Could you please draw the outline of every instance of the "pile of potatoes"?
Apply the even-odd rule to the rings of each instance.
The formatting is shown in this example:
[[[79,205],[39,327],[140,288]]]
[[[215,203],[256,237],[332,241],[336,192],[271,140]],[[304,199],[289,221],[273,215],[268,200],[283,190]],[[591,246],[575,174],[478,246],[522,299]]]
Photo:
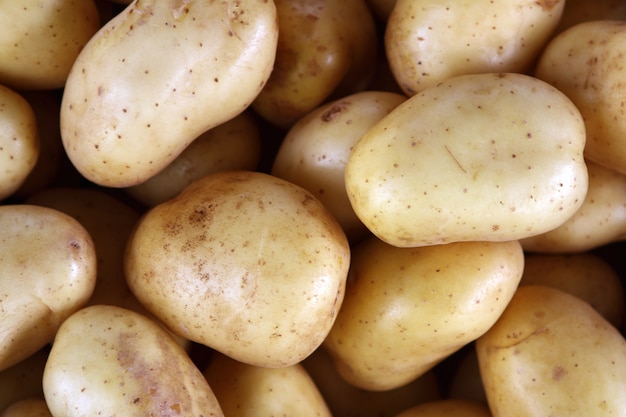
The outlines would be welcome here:
[[[0,416],[193,416],[444,417],[626,416],[626,268],[626,4],[620,0],[234,0],[230,1],[152,0],[25,1],[0,3]]]

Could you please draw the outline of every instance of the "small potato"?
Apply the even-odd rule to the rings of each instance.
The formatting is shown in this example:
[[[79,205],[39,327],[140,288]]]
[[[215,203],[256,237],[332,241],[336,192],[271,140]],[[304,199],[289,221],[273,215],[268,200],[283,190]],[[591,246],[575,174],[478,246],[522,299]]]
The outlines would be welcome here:
[[[241,363],[217,352],[211,357],[211,361],[203,373],[214,393],[225,415],[230,417],[247,416],[320,417],[328,417],[332,416],[323,398],[315,384],[301,364],[295,364],[287,367],[277,368],[262,367]]]
[[[490,411],[486,404],[469,400],[459,399],[445,399],[426,403],[417,405],[398,414],[394,417],[491,417]]]
[[[583,156],[585,137],[584,123],[578,110],[565,95],[545,82],[529,76],[511,73],[467,75],[452,78],[407,99],[366,132],[354,147],[345,169],[346,189],[354,211],[368,229],[381,239],[394,246],[411,247],[462,241],[508,241],[536,235],[558,227],[574,214],[582,204],[587,191],[587,170]]]
[[[407,95],[411,96],[429,87],[434,86],[451,77],[467,74],[509,72],[524,73],[531,70],[537,56],[548,41],[561,16],[565,0],[467,0],[461,1],[419,0],[397,0],[387,21],[384,37],[385,48],[391,68],[399,85]]]
[[[626,175],[626,119],[623,115],[626,95],[626,85],[623,81],[626,76],[626,21],[616,20],[597,20],[577,24],[553,38],[539,57],[534,75],[539,78],[553,85],[569,97],[577,107],[584,118],[587,136],[585,150],[585,158]]]
[[[543,233],[521,239],[522,245],[527,252],[550,253],[579,253],[597,248],[612,243],[626,240],[626,179],[626,175],[614,170],[590,161],[586,161],[588,176],[588,190],[582,204],[574,214],[558,227]]]
[[[74,1],[70,0],[21,0],[19,1],[3,1],[0,6],[0,82],[12,88],[24,90],[45,90],[63,87],[71,67],[82,48],[100,27],[98,8],[93,0]]]
[[[44,398],[42,384],[43,371],[48,357],[48,347],[46,346],[28,357],[20,361],[14,365],[0,372],[0,410],[3,410],[13,403],[30,398]]]
[[[47,404],[43,398],[31,398],[29,399],[24,399],[12,404],[1,413],[0,417],[53,417],[48,408]]]
[[[149,207],[155,206],[172,198],[193,181],[203,176],[217,171],[238,169],[243,170],[255,170],[259,164],[261,148],[261,141],[259,129],[250,112],[246,111],[226,122],[202,134],[191,143],[182,153],[163,170],[143,183],[130,187],[125,190],[133,199]]]
[[[330,330],[342,302],[350,259],[350,249],[344,232],[331,214],[310,192],[290,182],[261,172],[245,171],[220,171],[196,180],[174,198],[153,208],[142,217],[128,243],[125,261],[126,276],[131,290],[147,309],[176,334],[214,349],[238,361],[257,366],[278,367],[289,366],[301,361],[320,345]]]
[[[620,328],[624,314],[624,288],[620,277],[610,264],[599,256],[592,253],[578,253],[576,254],[527,254],[525,258],[525,266],[520,285],[544,285],[553,287],[572,294],[586,301],[599,312],[602,316],[616,327]]]
[[[244,111],[258,94],[269,77],[274,63],[278,34],[276,9],[273,1],[246,0],[214,2],[136,0],[105,24],[88,42],[77,57],[67,78],[60,112],[61,134],[65,151],[78,171],[87,179],[99,185],[110,187],[128,187],[142,183],[169,165],[190,143],[204,132],[229,120]]]
[[[46,402],[53,415],[67,417],[100,416],[126,416],[130,417],[163,416],[222,417],[223,413],[211,389],[200,371],[186,353],[166,331],[152,320],[138,313],[117,306],[94,305],[82,309],[73,314],[61,325],[53,343],[43,376],[43,388]]]
[[[39,135],[36,118],[33,109],[25,98],[18,93],[6,87],[0,85],[0,201],[12,195],[26,180],[36,165],[40,151]]]
[[[33,354],[52,340],[60,324],[71,314],[86,304],[95,287],[97,262],[93,240],[83,226],[73,218],[57,210],[33,205],[22,204],[0,206],[0,268],[2,275],[0,282],[0,370],[6,369]]]
[[[555,288],[538,285],[526,285],[520,287],[500,318],[488,332],[477,340],[476,345],[480,368],[490,409],[494,417],[565,416],[623,416],[626,409],[626,341],[622,334],[587,303],[575,296]]]
[[[366,131],[406,99],[403,95],[389,92],[368,91],[353,94],[320,106],[302,118],[289,129],[274,159],[271,174],[292,182],[312,192],[334,215],[351,241],[356,241],[370,233],[356,215],[346,194],[344,177],[346,164],[353,147]]]
[[[323,345],[330,352],[341,375],[348,382],[362,389],[380,391],[397,388],[419,377],[447,357],[486,332],[498,318],[515,292],[522,275],[524,260],[521,247],[517,241],[501,242],[463,242],[414,248],[400,248],[386,244],[374,237],[364,241],[353,248],[351,267],[343,303],[335,323]]]

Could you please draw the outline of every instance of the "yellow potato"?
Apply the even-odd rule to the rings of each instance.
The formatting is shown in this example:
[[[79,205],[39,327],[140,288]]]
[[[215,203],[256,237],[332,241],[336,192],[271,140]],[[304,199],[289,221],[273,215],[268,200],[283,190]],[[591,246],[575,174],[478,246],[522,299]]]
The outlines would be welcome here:
[[[203,372],[217,399],[225,415],[230,417],[245,416],[274,416],[331,417],[332,415],[314,382],[300,363],[286,367],[276,368],[260,367],[239,362],[216,352],[211,358],[209,365]]]
[[[0,415],[0,417],[53,417],[48,408],[47,404],[43,398],[32,398],[28,399],[24,399],[12,404],[3,411]]]
[[[394,417],[492,417],[487,405],[469,400],[459,399],[452,399],[451,398],[417,405],[398,414]]]
[[[18,2],[4,0],[0,6],[0,83],[18,89],[38,90],[55,89],[63,86],[74,62],[80,51],[100,26],[98,8],[93,0],[72,1],[68,0],[22,0]]]
[[[591,250],[612,243],[626,240],[626,192],[626,175],[596,163],[587,160],[586,164],[588,173],[588,190],[582,204],[576,212],[562,224],[556,228],[540,234],[521,239],[522,246],[529,252],[554,253],[578,253]]]
[[[346,189],[355,213],[376,236],[395,246],[410,247],[461,241],[508,241],[536,235],[558,227],[574,214],[582,204],[587,191],[587,171],[583,155],[585,140],[584,124],[579,112],[566,96],[545,82],[529,76],[509,73],[466,75],[455,77],[413,96],[398,106],[369,130],[354,147],[345,170]]]
[[[374,390],[386,390],[399,387],[419,377],[447,357],[483,334],[498,318],[513,295],[521,278],[524,260],[521,247],[517,241],[503,242],[461,242],[417,248],[400,248],[389,245],[375,238],[370,238],[353,248],[351,267],[343,303],[334,325],[324,343],[334,360],[340,374],[350,383],[363,389]]]
[[[145,181],[166,167],[200,134],[231,119],[246,109],[269,77],[275,59],[278,31],[274,2],[248,0],[215,2],[162,1],[135,1],[109,21],[93,36],[78,56],[67,79],[63,95],[60,117],[63,144],[69,158],[83,176],[94,183],[109,187],[128,187]]]
[[[375,67],[377,39],[376,28],[372,14],[364,0],[274,0],[277,8],[280,36],[278,41],[276,60],[272,75],[252,105],[255,111],[272,124],[281,128],[288,128],[297,120],[320,105],[333,95],[339,97],[360,91],[366,87],[372,77]]]
[[[496,324],[476,342],[479,364],[489,405],[494,417],[565,416],[623,416],[626,409],[626,341],[623,335],[587,303],[573,295],[551,287],[536,285],[527,285],[520,287]]]
[[[621,0],[567,0],[564,7],[559,23],[553,35],[561,32],[579,23],[596,20],[626,20],[626,3]]]
[[[57,210],[31,205],[21,204],[0,206],[0,269],[2,273],[0,284],[0,370],[6,369],[33,354],[51,341],[63,320],[75,311],[86,304],[94,289],[96,278],[96,254],[92,238],[81,224],[71,217]]]
[[[12,195],[26,180],[36,165],[40,150],[39,134],[35,114],[29,103],[23,96],[9,88],[0,85],[0,201]]]
[[[10,367],[0,372],[0,410],[3,410],[12,404],[18,401],[30,398],[44,398],[42,384],[43,371],[48,357],[48,348],[47,346]]]
[[[221,171],[206,176],[189,185],[176,197],[151,209],[140,221],[128,244],[125,263],[126,276],[131,290],[147,309],[175,333],[225,354],[241,362],[259,366],[276,367],[289,366],[301,361],[319,346],[330,330],[342,301],[351,256],[346,236],[337,222],[322,204],[308,191],[287,181],[264,173],[248,171]]]
[[[261,141],[259,129],[255,120],[250,112],[246,111],[226,122],[202,134],[191,143],[182,153],[163,170],[143,183],[127,188],[126,191],[131,197],[147,206],[152,207],[173,197],[185,187],[198,178],[216,171],[240,169],[245,170],[255,170],[259,164],[261,148]]]
[[[509,72],[523,73],[531,70],[537,56],[548,41],[561,16],[565,0],[466,0],[453,2],[436,0],[397,0],[387,21],[384,37],[385,48],[391,68],[399,85],[408,96],[413,95],[429,87],[434,86],[451,77],[466,74]]]
[[[367,91],[350,95],[323,105],[312,111],[297,122],[289,129],[273,161],[271,173],[276,176],[292,182],[310,191],[328,208],[338,221],[351,241],[355,241],[370,233],[356,215],[346,194],[344,176],[346,164],[353,146],[367,130],[405,100],[406,96],[389,92]]]
[[[553,85],[568,96],[575,104],[584,118],[587,136],[585,151],[585,158],[626,175],[626,120],[623,116],[623,105],[626,94],[626,85],[623,81],[626,76],[626,21],[618,20],[597,20],[577,24],[552,39],[538,58],[535,76]]]
[[[608,321],[618,328],[621,326],[624,314],[624,287],[620,277],[610,264],[599,256],[592,253],[585,252],[573,254],[526,254],[524,272],[519,285],[547,285],[568,292],[586,301],[600,313]]]
[[[152,320],[138,313],[117,306],[94,305],[82,309],[71,315],[60,327],[53,343],[43,376],[43,390],[48,407],[54,416],[74,417],[83,416],[189,416],[222,417],[223,413],[211,389],[200,371],[187,354],[166,331]]]

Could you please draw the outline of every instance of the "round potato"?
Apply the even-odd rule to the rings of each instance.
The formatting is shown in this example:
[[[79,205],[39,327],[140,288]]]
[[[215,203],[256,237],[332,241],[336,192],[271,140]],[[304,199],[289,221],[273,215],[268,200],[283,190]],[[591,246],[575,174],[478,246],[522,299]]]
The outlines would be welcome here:
[[[396,246],[411,247],[460,241],[509,241],[536,235],[558,227],[574,214],[583,203],[588,187],[587,169],[583,156],[585,141],[584,123],[578,110],[565,95],[547,83],[530,76],[509,73],[466,75],[455,77],[413,96],[398,106],[369,130],[355,145],[345,168],[346,189],[354,211],[370,231],[386,242]]]
[[[129,241],[125,262],[126,277],[131,289],[143,305],[175,333],[216,350],[241,362],[259,366],[276,367],[289,366],[301,361],[319,346],[330,330],[342,303],[350,257],[350,249],[344,232],[331,214],[310,192],[290,182],[261,172],[245,171],[222,171],[211,174],[193,182],[174,198],[153,208],[142,217]]]

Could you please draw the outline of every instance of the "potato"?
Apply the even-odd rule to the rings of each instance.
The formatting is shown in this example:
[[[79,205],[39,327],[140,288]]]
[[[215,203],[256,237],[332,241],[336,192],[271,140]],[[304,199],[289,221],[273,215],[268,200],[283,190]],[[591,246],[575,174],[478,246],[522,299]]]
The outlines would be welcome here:
[[[375,91],[366,91],[347,96],[322,105],[302,118],[289,129],[276,154],[271,171],[272,175],[288,180],[312,192],[328,208],[338,221],[351,241],[357,241],[370,233],[354,212],[346,193],[344,177],[346,164],[353,146],[367,130],[405,100],[405,96],[396,93]]]
[[[537,56],[548,41],[561,16],[565,0],[470,0],[451,2],[444,2],[437,0],[397,0],[385,27],[384,42],[391,69],[404,92],[410,96],[452,77],[465,74],[509,72],[524,73],[530,71]]]
[[[624,303],[625,293],[621,278],[608,262],[598,255],[588,252],[572,254],[527,254],[525,258],[525,266],[520,285],[541,285],[550,286],[572,294],[586,301],[600,313],[603,317],[617,328],[621,326],[624,314]]]
[[[623,105],[626,94],[626,85],[623,81],[626,74],[626,21],[614,20],[597,20],[578,24],[561,33],[550,41],[538,59],[535,76],[553,85],[568,96],[575,104],[584,118],[587,137],[585,152],[585,158],[626,175],[626,120],[623,116]]]
[[[302,365],[296,364],[287,367],[277,368],[262,367],[241,363],[217,352],[212,357],[208,366],[203,372],[217,399],[225,415],[230,417],[247,416],[254,417],[259,416],[328,417],[332,416],[317,387]]]
[[[519,288],[503,314],[494,326],[476,342],[479,364],[489,405],[494,417],[561,416],[590,416],[609,415],[622,416],[626,407],[626,341],[622,334],[587,303],[573,295],[551,287],[536,285],[527,285]]]
[[[125,190],[133,199],[149,207],[155,206],[172,198],[193,181],[203,176],[216,171],[240,169],[245,170],[255,170],[259,164],[261,148],[261,140],[258,126],[250,111],[246,111],[232,119],[203,133],[190,144],[181,154],[164,169],[143,183],[130,187]]]
[[[4,410],[12,404],[24,399],[35,398],[44,399],[42,383],[43,372],[48,356],[48,345],[12,366],[0,372],[0,410]]]
[[[559,23],[554,33],[557,34],[579,23],[597,20],[626,20],[626,4],[621,0],[567,0],[564,7]]]
[[[254,110],[273,125],[285,129],[289,128],[295,121],[316,108],[332,96],[340,97],[365,89],[375,70],[377,38],[374,19],[364,0],[274,0],[277,8],[280,35],[278,41],[275,66],[270,78],[252,105]]]
[[[41,1],[37,0],[23,0],[19,2],[4,1],[0,7],[0,83],[16,89],[33,90],[43,90],[60,88],[64,85],[71,67],[83,47],[100,26],[98,10],[93,0],[72,1],[68,0]]]
[[[94,289],[96,277],[96,254],[92,238],[81,224],[71,217],[54,209],[25,204],[0,206],[0,240],[2,248],[0,252],[0,269],[3,275],[0,285],[0,370],[6,369],[33,354],[51,341],[63,320],[79,308],[86,304]]]
[[[498,318],[513,295],[522,276],[524,260],[521,247],[517,241],[503,242],[460,242],[416,248],[400,248],[389,245],[373,237],[353,247],[351,267],[343,303],[335,323],[323,345],[330,352],[341,376],[350,383],[362,389],[382,391],[399,387],[419,377],[447,357],[483,334]]]
[[[61,325],[53,343],[43,376],[43,390],[48,407],[54,416],[138,416],[224,416],[211,389],[200,371],[186,353],[166,331],[150,319],[136,312],[116,306],[94,305],[82,309],[73,314]]]
[[[612,243],[626,240],[626,195],[624,191],[626,187],[626,175],[593,162],[587,160],[586,164],[588,173],[588,190],[581,206],[571,217],[558,227],[543,233],[521,239],[522,245],[527,252],[553,253],[579,253],[597,248]]]
[[[0,417],[53,417],[49,410],[45,401],[43,398],[32,398],[19,401],[11,405],[0,414]]]
[[[485,404],[468,400],[450,398],[446,399],[425,403],[414,406],[396,415],[395,417],[492,417],[489,409]]]
[[[583,155],[585,140],[584,124],[579,112],[567,97],[549,84],[530,76],[509,73],[465,75],[455,77],[413,96],[398,106],[363,135],[353,149],[345,169],[346,189],[354,211],[368,229],[385,242],[396,246],[411,247],[460,241],[500,241],[515,240],[539,234],[558,227],[576,212],[583,202],[588,186],[587,170]]]
[[[350,259],[350,251],[345,233],[327,210],[311,193],[290,182],[261,172],[245,171],[222,171],[208,175],[190,184],[176,197],[151,209],[142,217],[128,243],[125,261],[126,276],[131,290],[147,309],[175,333],[216,350],[238,361],[257,366],[278,367],[289,366],[301,361],[320,345],[332,326],[342,302]]]
[[[23,96],[9,88],[0,85],[0,201],[10,196],[24,183],[37,163],[40,151],[39,135],[35,113],[30,105]]]
[[[205,2],[136,0],[104,25],[90,40],[78,56],[66,81],[60,113],[61,131],[64,147],[71,161],[85,178],[97,184],[109,187],[127,187],[142,183],[166,167],[200,134],[231,119],[246,109],[262,88],[270,74],[275,59],[278,31],[274,2],[247,0],[220,2]]]

